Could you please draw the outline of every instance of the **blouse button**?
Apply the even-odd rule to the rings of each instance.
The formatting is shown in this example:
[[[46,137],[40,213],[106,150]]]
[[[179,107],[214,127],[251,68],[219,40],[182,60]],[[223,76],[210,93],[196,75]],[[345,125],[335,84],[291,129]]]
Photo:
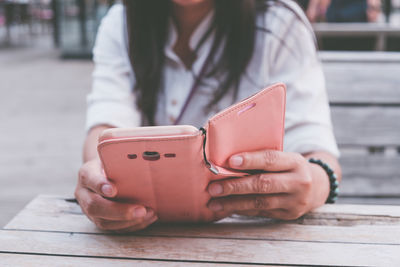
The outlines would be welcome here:
[[[173,99],[171,102],[172,106],[176,106],[177,104],[177,100]]]

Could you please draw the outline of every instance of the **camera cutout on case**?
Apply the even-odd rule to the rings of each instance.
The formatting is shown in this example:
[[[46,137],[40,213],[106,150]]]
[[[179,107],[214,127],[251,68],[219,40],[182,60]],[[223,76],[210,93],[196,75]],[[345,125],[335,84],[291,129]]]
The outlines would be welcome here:
[[[176,156],[176,154],[174,153],[168,153],[164,154],[164,157],[167,158],[175,158]]]
[[[129,154],[126,156],[130,159],[136,159],[137,157],[137,155],[135,154]]]
[[[239,110],[237,114],[238,116],[247,111],[255,107],[256,105],[256,103],[251,103],[253,104],[250,104],[246,106],[240,110]]]
[[[154,151],[147,151],[143,152],[142,156],[144,160],[151,161],[155,161],[160,159],[160,154],[158,152]]]

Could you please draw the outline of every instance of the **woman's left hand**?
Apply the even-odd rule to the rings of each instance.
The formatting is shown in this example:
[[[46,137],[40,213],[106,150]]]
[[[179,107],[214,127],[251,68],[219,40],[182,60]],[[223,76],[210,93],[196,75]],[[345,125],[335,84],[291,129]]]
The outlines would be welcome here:
[[[320,166],[308,162],[307,158],[297,153],[293,153],[268,150],[264,151],[242,153],[231,157],[229,161],[231,167],[235,169],[244,170],[261,170],[266,172],[260,174],[252,175],[240,178],[232,178],[211,182],[207,190],[213,197],[207,206],[221,217],[233,214],[238,214],[252,216],[262,216],[286,220],[291,220],[296,219],[313,209],[324,204],[329,193],[329,180],[326,173]]]

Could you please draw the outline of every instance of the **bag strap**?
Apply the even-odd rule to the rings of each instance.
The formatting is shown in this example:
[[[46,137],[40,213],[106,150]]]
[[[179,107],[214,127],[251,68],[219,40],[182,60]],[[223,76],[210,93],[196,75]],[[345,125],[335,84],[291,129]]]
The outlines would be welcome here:
[[[201,79],[204,77],[210,61],[210,55],[209,55],[203,65],[199,74],[196,78],[196,79],[184,104],[177,119],[175,120],[174,125],[178,125],[182,119],[182,118],[188,107],[188,106],[194,95],[200,86],[201,84]]]

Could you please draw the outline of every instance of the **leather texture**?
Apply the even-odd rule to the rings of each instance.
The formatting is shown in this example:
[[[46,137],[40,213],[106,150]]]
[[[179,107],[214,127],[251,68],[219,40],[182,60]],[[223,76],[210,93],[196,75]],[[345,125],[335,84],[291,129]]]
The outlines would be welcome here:
[[[229,169],[227,162],[230,156],[237,153],[267,149],[282,150],[283,144],[286,92],[285,84],[279,83],[266,88],[254,95],[220,112],[211,118],[205,127],[207,131],[206,154],[209,161],[214,168],[214,173],[210,171],[203,158],[203,143],[204,137],[201,131],[191,134],[165,136],[106,138],[101,140],[98,146],[98,151],[106,175],[118,188],[117,200],[142,204],[155,210],[160,220],[164,222],[201,222],[212,221],[216,219],[215,214],[206,207],[211,197],[206,190],[210,181],[221,179],[231,176],[240,177],[249,174]],[[149,160],[142,156],[146,152],[157,152],[160,158],[153,160]]]

